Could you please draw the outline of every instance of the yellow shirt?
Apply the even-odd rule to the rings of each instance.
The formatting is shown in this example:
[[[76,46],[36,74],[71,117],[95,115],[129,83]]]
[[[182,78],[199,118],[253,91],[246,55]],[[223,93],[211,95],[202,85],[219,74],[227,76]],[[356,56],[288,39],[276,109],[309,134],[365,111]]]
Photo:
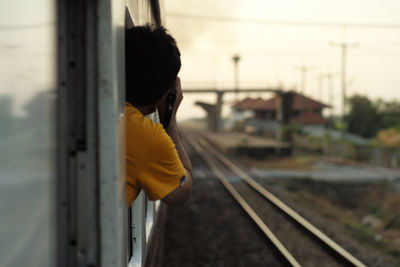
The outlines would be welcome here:
[[[126,119],[126,158],[127,200],[128,207],[135,200],[141,189],[143,189],[150,200],[155,200],[162,199],[179,186],[181,178],[185,176],[185,170],[179,158],[175,145],[169,136],[165,131],[161,124],[157,124],[145,116],[131,104],[126,103],[125,107]]]

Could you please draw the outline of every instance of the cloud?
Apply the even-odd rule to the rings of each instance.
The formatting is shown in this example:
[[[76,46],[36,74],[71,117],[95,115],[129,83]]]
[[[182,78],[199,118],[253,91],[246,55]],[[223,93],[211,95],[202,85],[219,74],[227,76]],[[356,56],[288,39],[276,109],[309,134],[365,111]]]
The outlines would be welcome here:
[[[215,45],[222,40],[236,40],[236,33],[234,25],[208,20],[200,19],[189,15],[211,15],[215,16],[228,15],[237,15],[240,11],[244,1],[229,1],[225,0],[213,1],[198,1],[190,0],[182,1],[170,0],[165,2],[166,16],[166,26],[177,41],[179,46],[182,50],[191,49],[196,42],[209,43]]]

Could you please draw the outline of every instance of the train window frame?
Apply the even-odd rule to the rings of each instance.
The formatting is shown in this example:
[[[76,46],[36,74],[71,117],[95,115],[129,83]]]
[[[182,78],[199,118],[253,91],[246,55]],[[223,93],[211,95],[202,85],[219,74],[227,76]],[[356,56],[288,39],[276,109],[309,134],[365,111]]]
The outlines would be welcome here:
[[[95,7],[79,1],[57,1],[57,34],[58,60],[57,65],[59,95],[57,109],[57,197],[57,267],[99,265],[100,249],[96,246],[99,242],[98,184],[97,139],[97,76],[92,74],[96,72],[97,23]]]
[[[60,95],[58,105],[58,156],[57,215],[57,266],[64,267],[75,266],[127,266],[126,215],[124,127],[125,87],[124,55],[125,0],[73,1],[57,1],[58,47],[58,75]]]
[[[143,191],[130,208],[126,207],[125,172],[125,63],[124,45],[125,27],[130,27],[139,21],[154,23],[150,0],[113,0],[85,1],[65,1],[57,1],[57,66],[59,95],[57,109],[57,220],[57,266],[64,267],[75,266],[145,266],[151,241],[157,229],[157,223],[162,207],[160,201],[149,201]],[[142,8],[134,12],[140,17],[126,17],[135,8]],[[154,113],[150,117],[158,123],[158,114]]]
[[[99,202],[101,266],[127,266],[127,244],[126,240],[127,232],[127,219],[125,181],[125,120],[124,116],[125,102],[125,59],[124,50],[125,12],[126,0],[100,0],[96,2],[98,19],[97,30],[97,50],[98,56],[97,60],[98,76],[98,111],[99,143]]]
[[[128,214],[129,218],[127,218],[128,230],[128,245],[129,249],[128,254],[128,267],[145,266],[147,260],[147,256],[155,233],[158,226],[158,222],[161,215],[163,206],[160,200],[154,201],[150,201],[142,190],[139,194],[136,199],[128,209]],[[137,1],[127,1],[125,19],[126,25],[124,26],[128,29],[136,25],[142,25],[147,24],[160,25],[161,22],[159,2],[158,0],[154,1],[139,0]],[[159,116],[157,111],[146,116],[159,124]],[[158,11],[158,13],[153,12]]]

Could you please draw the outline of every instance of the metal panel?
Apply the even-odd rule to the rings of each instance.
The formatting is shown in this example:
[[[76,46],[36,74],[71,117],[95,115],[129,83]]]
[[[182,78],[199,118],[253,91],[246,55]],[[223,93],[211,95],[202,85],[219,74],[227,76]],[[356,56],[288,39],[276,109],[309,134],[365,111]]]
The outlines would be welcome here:
[[[131,225],[133,232],[132,242],[133,244],[133,254],[129,263],[129,267],[139,267],[144,266],[146,253],[146,230],[145,207],[146,197],[143,191],[138,196],[131,208],[132,210],[132,225]]]
[[[58,37],[59,59],[59,87],[60,95],[58,103],[59,116],[58,135],[59,146],[58,161],[59,184],[58,189],[58,266],[95,266],[99,264],[99,246],[98,207],[97,168],[98,164],[97,157],[98,146],[97,137],[97,103],[96,99],[97,85],[97,75],[96,30],[97,26],[96,3],[89,1],[67,0],[60,0],[58,8],[59,33]]]
[[[142,191],[134,202],[131,207],[132,212],[131,223],[132,221],[131,229],[133,249],[133,254],[129,262],[129,267],[137,267],[144,266],[149,245],[149,243],[155,230],[154,231],[154,227],[158,218],[158,214],[160,210],[160,201],[152,201],[148,200],[143,191]],[[157,112],[147,115],[147,116],[158,124],[159,120],[158,112]]]
[[[101,267],[126,266],[126,213],[125,178],[124,169],[125,155],[123,147],[124,133],[124,124],[123,109],[125,84],[124,79],[124,39],[125,1],[117,0],[98,0],[98,7],[98,64],[98,98],[99,154],[99,189],[100,197]]]
[[[154,231],[155,221],[158,217],[156,213],[158,209],[156,211],[156,205],[157,207],[160,205],[160,201],[151,201],[146,198],[146,204],[145,217],[146,226],[145,230],[146,240],[146,252],[151,239]],[[159,118],[158,111],[157,111],[153,113],[148,116],[156,123],[160,123]]]
[[[152,232],[154,217],[154,202],[152,201],[146,200],[145,220],[146,230],[145,232],[146,236],[146,243],[148,243],[150,239],[151,232]]]
[[[131,208],[132,212],[131,225],[133,234],[132,240],[133,248],[133,254],[129,262],[129,267],[143,267],[145,264],[150,240],[151,240],[155,230],[154,227],[156,223],[160,209],[160,201],[149,201],[145,195],[142,191],[138,196]]]

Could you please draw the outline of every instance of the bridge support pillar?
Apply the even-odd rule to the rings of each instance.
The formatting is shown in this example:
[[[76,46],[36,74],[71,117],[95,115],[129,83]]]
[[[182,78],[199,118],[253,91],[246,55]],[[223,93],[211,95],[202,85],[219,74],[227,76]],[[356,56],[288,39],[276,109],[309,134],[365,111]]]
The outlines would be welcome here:
[[[208,130],[214,132],[218,132],[221,128],[221,119],[223,100],[223,96],[224,92],[221,92],[217,91],[217,97],[216,104],[211,104],[199,101],[198,100],[195,104],[201,107],[206,111],[207,115],[207,126]]]
[[[207,115],[206,114],[207,124],[207,130],[214,132],[216,132],[218,131],[218,127],[216,105],[203,102],[199,101],[198,100],[195,104],[201,107],[206,111]]]

